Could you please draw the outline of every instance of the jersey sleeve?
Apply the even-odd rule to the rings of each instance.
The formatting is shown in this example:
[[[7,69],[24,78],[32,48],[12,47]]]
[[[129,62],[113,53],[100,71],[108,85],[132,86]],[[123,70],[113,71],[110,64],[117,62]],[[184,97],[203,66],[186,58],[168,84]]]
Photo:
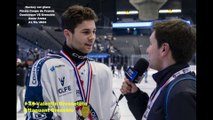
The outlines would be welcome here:
[[[110,109],[111,113],[110,111],[110,116],[111,118],[109,119],[116,120],[120,120],[121,116],[119,107],[116,94],[115,94],[112,85],[113,87],[113,75],[110,69],[107,67],[108,80],[106,81],[111,81],[107,84],[109,84],[109,89],[110,87],[109,91],[109,95],[111,98]]]
[[[55,106],[52,106],[48,104],[51,103],[47,101],[52,101],[52,97],[51,94],[48,94],[48,86],[47,82],[43,82],[44,80],[51,79],[49,78],[48,77],[48,71],[45,65],[45,61],[48,59],[42,59],[38,61],[32,66],[32,68],[30,72],[30,76],[27,77],[26,90],[25,99],[25,103],[24,101],[26,116],[26,120],[51,120],[55,119],[57,115],[50,110]]]

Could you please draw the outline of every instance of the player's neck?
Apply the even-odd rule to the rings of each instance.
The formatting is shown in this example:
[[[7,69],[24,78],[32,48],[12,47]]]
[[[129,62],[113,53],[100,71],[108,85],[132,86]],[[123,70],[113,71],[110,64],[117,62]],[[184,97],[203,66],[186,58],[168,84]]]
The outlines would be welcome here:
[[[65,43],[63,46],[63,51],[67,53],[70,58],[77,64],[78,64],[82,62],[87,59],[87,54],[81,52],[75,49],[68,47]]]

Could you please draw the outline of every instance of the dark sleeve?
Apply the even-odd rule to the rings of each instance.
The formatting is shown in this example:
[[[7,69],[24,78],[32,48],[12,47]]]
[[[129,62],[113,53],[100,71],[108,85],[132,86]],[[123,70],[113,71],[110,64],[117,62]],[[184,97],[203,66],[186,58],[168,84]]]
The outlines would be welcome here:
[[[137,120],[141,120],[144,113],[146,109],[149,97],[147,93],[143,92],[138,89],[138,91],[137,92],[133,94],[129,94],[125,95],[126,98],[128,102],[127,101],[128,105],[128,106],[130,110],[136,119]]]
[[[196,96],[190,93],[182,92],[180,93],[179,93],[173,96],[169,102],[168,100],[168,120],[196,120]]]
[[[17,85],[24,86],[24,72],[23,67],[22,69],[21,67],[17,69],[16,77],[17,81]]]
[[[20,70],[20,79],[23,80],[24,80],[24,74],[25,76],[24,69],[22,67]]]

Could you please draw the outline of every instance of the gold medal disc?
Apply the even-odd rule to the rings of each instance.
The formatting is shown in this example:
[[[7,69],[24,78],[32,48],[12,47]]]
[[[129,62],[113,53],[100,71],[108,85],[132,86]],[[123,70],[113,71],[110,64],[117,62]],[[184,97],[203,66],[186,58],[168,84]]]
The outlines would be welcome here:
[[[83,106],[82,109],[82,115],[84,118],[88,117],[90,110],[89,106]]]

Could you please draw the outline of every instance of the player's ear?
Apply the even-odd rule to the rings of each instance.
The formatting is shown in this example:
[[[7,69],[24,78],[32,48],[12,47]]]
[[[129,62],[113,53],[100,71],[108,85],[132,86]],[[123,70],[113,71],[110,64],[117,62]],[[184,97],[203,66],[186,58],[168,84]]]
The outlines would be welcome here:
[[[64,29],[64,31],[63,32],[66,39],[70,38],[72,35],[72,34],[68,29]]]

